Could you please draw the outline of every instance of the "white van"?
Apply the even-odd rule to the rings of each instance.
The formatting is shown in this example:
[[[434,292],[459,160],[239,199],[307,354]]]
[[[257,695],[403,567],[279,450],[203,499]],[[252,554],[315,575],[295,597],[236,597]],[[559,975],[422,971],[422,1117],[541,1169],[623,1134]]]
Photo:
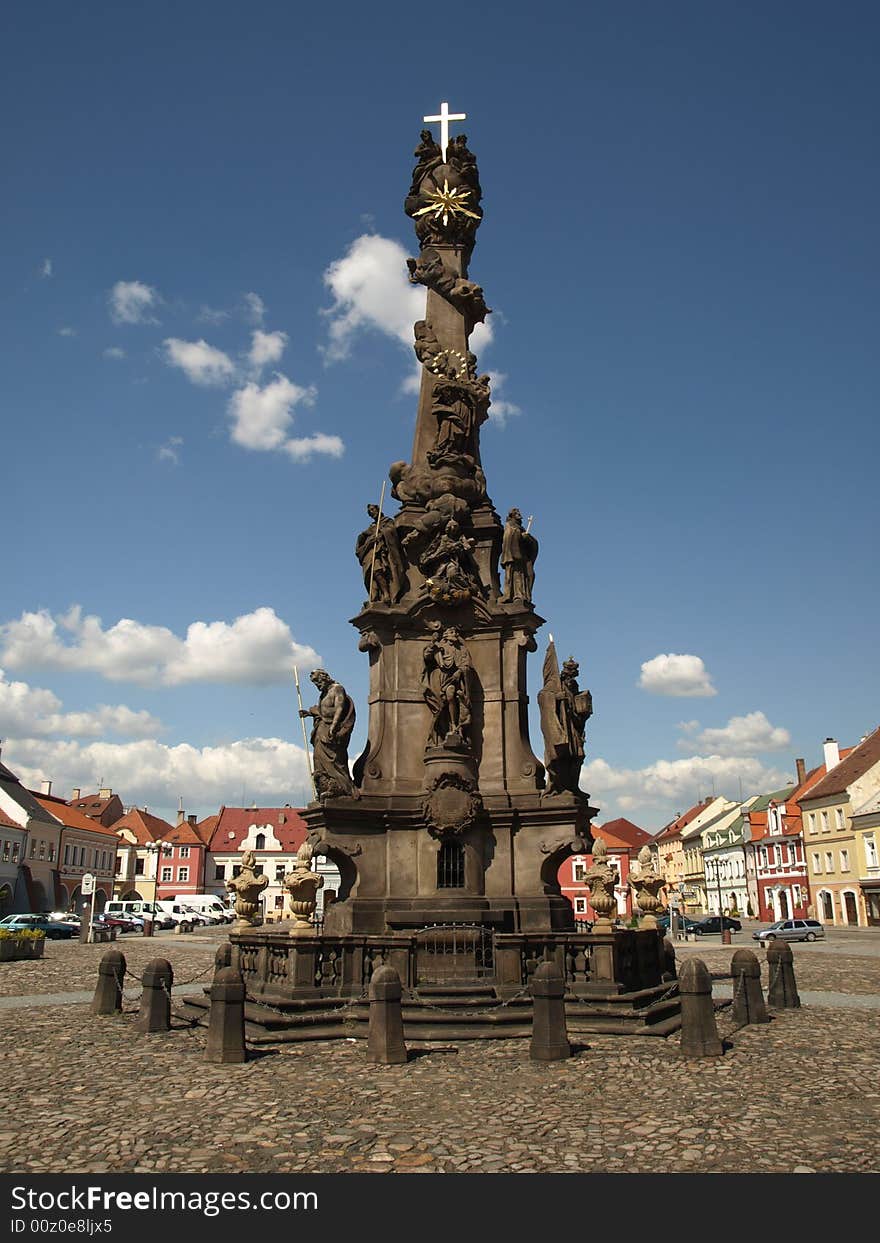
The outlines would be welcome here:
[[[234,912],[222,902],[218,896],[207,894],[179,894],[175,896],[174,901],[218,921],[227,921],[234,918]]]

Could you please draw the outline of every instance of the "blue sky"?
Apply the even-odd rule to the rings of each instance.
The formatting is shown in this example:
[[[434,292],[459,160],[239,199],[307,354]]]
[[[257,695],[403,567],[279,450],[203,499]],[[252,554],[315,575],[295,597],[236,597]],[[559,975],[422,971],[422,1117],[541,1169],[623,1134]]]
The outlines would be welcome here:
[[[221,802],[302,802],[304,769],[289,663],[321,660],[356,698],[362,744],[368,667],[350,624],[364,593],[352,545],[391,461],[409,455],[414,411],[409,330],[421,293],[407,287],[402,261],[417,245],[402,208],[422,116],[444,100],[469,114],[465,128],[480,161],[485,215],[471,269],[495,311],[479,360],[495,377],[496,419],[483,430],[483,455],[495,507],[536,515],[536,607],[595,695],[584,784],[601,810],[656,828],[702,793],[752,793],[791,772],[795,755],[818,764],[826,734],[849,745],[878,724],[877,593],[878,317],[877,7],[867,4],[542,4],[491,4],[436,19],[450,33],[436,41],[425,14],[409,5],[155,4],[35,4],[6,9],[0,55],[6,187],[0,201],[0,327],[5,518],[0,626],[0,721],[4,761],[31,781],[50,777],[59,791],[105,779],[130,803],[209,814]],[[532,660],[532,696],[540,683],[540,651]]]

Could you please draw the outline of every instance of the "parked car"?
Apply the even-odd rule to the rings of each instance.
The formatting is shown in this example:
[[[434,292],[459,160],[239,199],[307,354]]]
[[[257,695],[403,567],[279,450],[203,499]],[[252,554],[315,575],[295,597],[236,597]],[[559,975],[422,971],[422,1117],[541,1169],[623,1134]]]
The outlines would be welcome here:
[[[72,925],[53,920],[44,914],[20,914],[5,917],[0,923],[0,928],[10,931],[24,930],[43,931],[47,939],[70,939],[79,934],[79,928]]]
[[[740,921],[731,917],[712,915],[697,921],[693,929],[697,935],[703,935],[715,933],[719,933],[723,930],[737,932],[741,931],[742,925]]]
[[[695,930],[697,921],[680,913],[676,916],[676,926],[678,931],[690,932]],[[658,928],[668,932],[670,928],[670,913],[667,912],[657,918]]]
[[[776,921],[767,928],[753,933],[753,938],[764,944],[778,939],[789,941],[806,941],[811,942],[825,937],[825,928],[819,921],[812,919],[802,920],[793,919]]]
[[[234,913],[215,895],[201,894],[178,894],[173,900],[208,917],[211,923],[218,923],[234,917]]]
[[[95,926],[116,927],[119,932],[132,932],[142,930],[142,924],[127,916],[121,916],[109,915],[103,913],[95,917]]]

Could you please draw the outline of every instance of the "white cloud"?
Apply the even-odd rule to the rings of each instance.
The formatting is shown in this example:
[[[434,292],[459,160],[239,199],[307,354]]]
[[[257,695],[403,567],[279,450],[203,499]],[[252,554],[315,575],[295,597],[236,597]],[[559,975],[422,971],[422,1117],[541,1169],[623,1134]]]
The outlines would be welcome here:
[[[702,659],[694,655],[669,653],[661,654],[642,664],[639,687],[654,694],[676,697],[709,697],[717,694]]]
[[[126,357],[126,353],[124,349],[116,346],[106,348],[103,352],[103,357],[112,360],[118,360]]]
[[[55,735],[66,735],[74,737],[90,736],[95,737],[108,733],[131,737],[153,737],[165,728],[160,721],[144,710],[135,711],[124,705],[100,705],[91,711],[61,712],[62,702],[51,690],[33,687],[24,682],[8,681],[0,668],[0,733],[5,738],[11,735],[26,738],[39,738]]]
[[[28,740],[9,738],[4,748],[4,759],[26,786],[39,789],[39,782],[50,778],[58,789],[103,784],[119,791],[124,801],[171,815],[181,794],[188,808],[200,807],[202,816],[217,810],[221,804],[240,805],[243,789],[246,801],[266,805],[302,802],[311,797],[306,757],[303,748],[279,738],[252,738],[199,748],[186,743],[168,746],[151,739],[124,743]]]
[[[264,332],[257,328],[252,334],[252,343],[248,358],[250,365],[259,371],[263,366],[279,362],[288,342],[288,335],[282,331]]]
[[[106,630],[98,616],[84,616],[77,605],[65,615],[53,616],[46,610],[23,613],[19,619],[0,626],[0,658],[9,669],[53,669],[96,673],[112,681],[127,681],[144,685],[178,685],[196,682],[256,685],[280,684],[289,679],[294,662],[306,669],[321,664],[315,649],[295,642],[287,624],[266,606],[229,622],[192,622],[183,640],[166,627],[144,624],[125,617]]]
[[[253,292],[249,292],[244,295],[244,303],[245,315],[249,322],[254,325],[261,324],[265,315],[266,307],[262,298],[257,294]]]
[[[51,259],[47,257],[43,261],[40,267],[40,276],[43,278],[51,278],[53,274],[53,263]]]
[[[69,338],[77,336],[77,330],[71,326],[63,326],[58,329],[58,335]]]
[[[752,756],[723,756],[715,754],[672,760],[659,760],[641,769],[616,769],[602,759],[594,759],[582,767],[581,783],[607,815],[606,803],[611,800],[615,807],[623,811],[641,806],[653,805],[680,809],[691,805],[713,791],[731,798],[739,797],[740,782],[745,793],[771,790],[780,787],[789,778],[778,769],[766,767]]]
[[[225,322],[229,318],[230,312],[226,310],[212,308],[206,305],[202,305],[196,319],[201,322],[206,322],[215,325]]]
[[[334,304],[326,313],[329,318],[329,344],[324,351],[328,361],[338,361],[348,356],[355,336],[364,329],[374,329],[397,340],[408,349],[412,350],[414,322],[425,317],[426,290],[409,282],[406,266],[407,253],[398,242],[375,234],[364,234],[353,242],[344,256],[330,264],[324,274],[324,282],[334,296]]]
[[[108,297],[111,318],[118,323],[132,324],[157,322],[151,313],[162,300],[156,289],[139,281],[118,281],[109,292]]]
[[[521,414],[521,408],[516,404],[496,395],[502,388],[507,378],[505,373],[489,372],[492,397],[489,412],[489,419],[499,426],[504,426],[508,418]]]
[[[340,437],[321,434],[303,438],[290,438],[289,433],[292,426],[294,408],[300,404],[308,406],[314,403],[316,391],[313,387],[303,388],[281,373],[275,373],[275,379],[262,386],[252,381],[232,394],[229,405],[229,412],[232,420],[231,437],[234,442],[250,450],[286,452],[295,461],[305,461],[316,453],[339,457],[345,449]]]
[[[163,342],[166,352],[165,360],[169,365],[180,368],[192,383],[206,387],[223,385],[235,375],[235,364],[223,351],[212,346],[202,339],[195,342],[189,342],[174,338],[168,338]]]
[[[746,755],[787,749],[791,743],[790,733],[786,729],[773,726],[762,711],[755,711],[739,717],[731,717],[724,728],[707,728],[698,733],[699,721],[684,722],[679,726],[688,736],[677,741],[679,749],[690,752],[710,752],[720,755]]]
[[[175,466],[179,465],[179,448],[183,445],[184,441],[182,437],[176,436],[172,436],[162,445],[157,449],[157,458],[161,461],[167,461]]]

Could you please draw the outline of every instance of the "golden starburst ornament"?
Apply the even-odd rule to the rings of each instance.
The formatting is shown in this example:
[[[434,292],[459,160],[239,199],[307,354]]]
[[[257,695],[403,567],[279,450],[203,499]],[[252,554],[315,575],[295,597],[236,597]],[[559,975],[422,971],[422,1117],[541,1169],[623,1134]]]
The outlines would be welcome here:
[[[414,217],[419,217],[432,215],[435,220],[442,221],[443,226],[447,228],[450,217],[463,216],[479,221],[481,216],[465,206],[465,200],[471,196],[471,190],[467,188],[449,188],[448,180],[444,179],[443,188],[426,192],[428,204],[413,213]]]

